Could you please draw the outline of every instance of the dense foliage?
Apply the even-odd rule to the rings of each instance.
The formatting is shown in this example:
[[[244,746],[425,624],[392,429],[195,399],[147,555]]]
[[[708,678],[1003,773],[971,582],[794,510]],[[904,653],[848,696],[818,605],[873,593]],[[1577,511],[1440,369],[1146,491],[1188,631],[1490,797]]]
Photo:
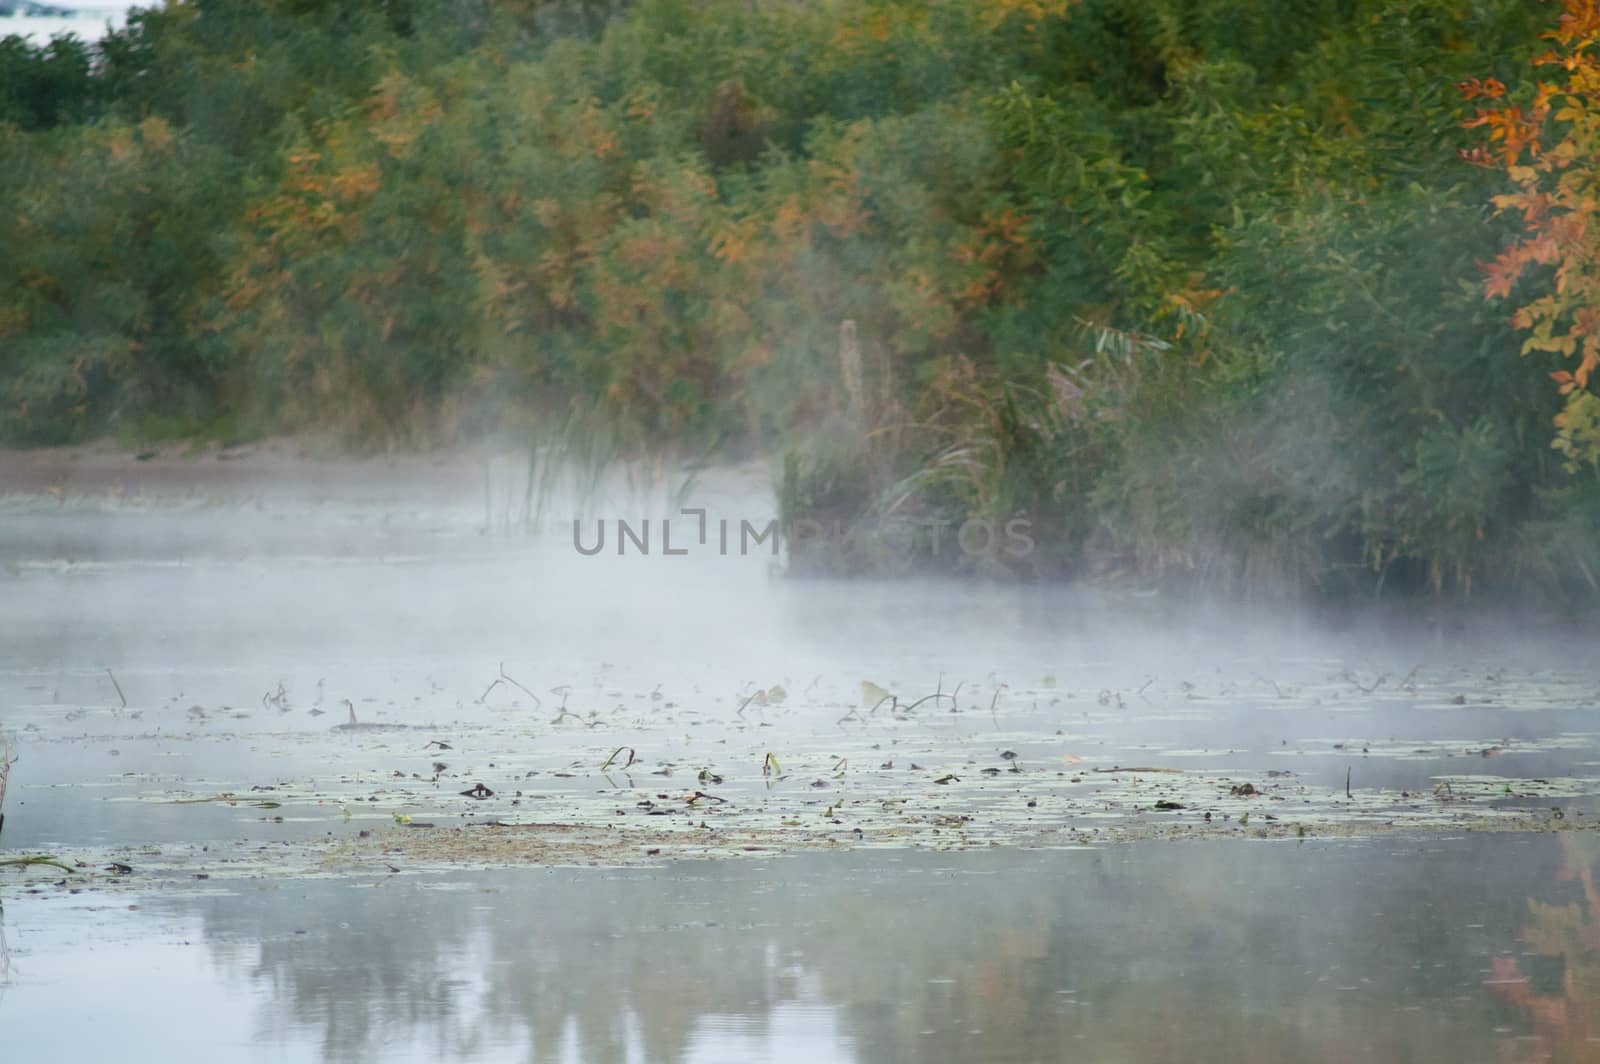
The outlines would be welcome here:
[[[602,433],[618,447],[662,445],[785,452],[784,512],[869,530],[830,564],[887,564],[907,539],[904,520],[1030,519],[1038,548],[1012,572],[1193,578],[1212,586],[1470,590],[1477,584],[1591,591],[1600,572],[1600,409],[1590,389],[1600,259],[1581,228],[1595,208],[1595,33],[1560,23],[1559,85],[1536,84],[1557,11],[1531,0],[645,0],[628,5],[571,0],[194,0],[139,14],[100,45],[0,46],[0,437],[28,443],[102,434],[245,434],[330,428],[371,446],[418,444],[487,431]],[[915,532],[909,542],[923,564],[973,564]]]

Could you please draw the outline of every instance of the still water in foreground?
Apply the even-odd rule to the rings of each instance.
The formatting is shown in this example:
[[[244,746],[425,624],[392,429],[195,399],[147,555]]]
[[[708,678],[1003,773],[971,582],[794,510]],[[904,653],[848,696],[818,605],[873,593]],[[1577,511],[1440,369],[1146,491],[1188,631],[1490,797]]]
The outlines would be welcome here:
[[[1600,1042],[1594,1023],[1600,999],[1600,838],[1573,832],[1264,842],[1134,843],[1079,849],[953,853],[863,851],[624,869],[524,869],[409,876],[197,883],[201,890],[157,895],[8,893],[0,920],[0,1022],[7,1060],[83,1060],[480,1061],[954,1060],[1481,1061],[1590,1059]]]

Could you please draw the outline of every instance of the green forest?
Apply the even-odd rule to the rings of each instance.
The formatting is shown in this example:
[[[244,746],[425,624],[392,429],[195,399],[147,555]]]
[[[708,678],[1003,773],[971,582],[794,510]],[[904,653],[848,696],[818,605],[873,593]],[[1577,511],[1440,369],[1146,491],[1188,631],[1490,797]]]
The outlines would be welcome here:
[[[1296,590],[1331,596],[1531,594],[1575,601],[1600,595],[1600,414],[1589,372],[1600,359],[1600,228],[1586,228],[1600,193],[1600,17],[1586,0],[396,0],[191,0],[139,12],[100,42],[0,40],[0,443],[32,447],[108,437],[132,445],[315,433],[357,450],[434,447],[493,435],[584,455],[775,456],[782,514],[863,530],[814,564],[828,570],[966,569],[1022,578],[1178,581],[1221,592]],[[978,560],[932,547],[925,521],[1028,520],[1038,549],[1023,559]]]

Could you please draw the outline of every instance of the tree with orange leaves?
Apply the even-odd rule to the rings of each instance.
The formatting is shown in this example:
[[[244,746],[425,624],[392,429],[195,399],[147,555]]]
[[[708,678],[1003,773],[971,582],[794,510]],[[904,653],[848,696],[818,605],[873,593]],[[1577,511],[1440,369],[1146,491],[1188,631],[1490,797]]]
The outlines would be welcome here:
[[[1533,61],[1550,75],[1538,83],[1532,102],[1525,106],[1506,102],[1507,86],[1495,79],[1471,79],[1457,86],[1467,98],[1495,102],[1464,124],[1487,130],[1488,142],[1462,154],[1477,165],[1505,168],[1516,190],[1493,198],[1497,212],[1520,211],[1524,233],[1484,267],[1486,298],[1508,299],[1517,283],[1538,267],[1548,267],[1549,289],[1515,311],[1513,324],[1530,332],[1522,352],[1546,351],[1577,359],[1576,367],[1550,373],[1567,400],[1554,420],[1559,432],[1553,445],[1566,456],[1568,469],[1600,464],[1600,401],[1595,374],[1600,365],[1600,228],[1593,224],[1600,213],[1600,7],[1591,0],[1566,0],[1556,29],[1545,35],[1553,45]]]

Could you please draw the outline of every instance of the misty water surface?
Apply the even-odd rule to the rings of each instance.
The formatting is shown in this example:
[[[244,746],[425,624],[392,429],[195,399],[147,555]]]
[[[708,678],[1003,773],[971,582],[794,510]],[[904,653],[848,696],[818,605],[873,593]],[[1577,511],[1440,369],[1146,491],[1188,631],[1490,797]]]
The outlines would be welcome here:
[[[683,782],[600,780],[594,766],[617,743],[715,765],[734,797],[772,792],[752,751],[778,746],[803,789],[835,762],[836,746],[893,761],[895,744],[927,740],[972,755],[969,778],[1013,744],[1020,788],[1066,776],[1065,754],[1089,764],[1175,764],[1222,772],[1287,772],[1320,795],[1413,788],[1420,808],[1452,797],[1429,790],[1440,774],[1504,776],[1507,806],[1572,824],[1595,808],[1580,790],[1551,802],[1518,792],[1537,779],[1593,777],[1593,651],[1557,628],[1463,623],[1442,613],[1313,612],[1169,600],[1137,588],[1072,590],[947,583],[786,580],[770,556],[578,557],[564,522],[530,537],[498,488],[484,504],[475,483],[450,493],[297,491],[253,497],[13,502],[0,525],[0,721],[18,742],[2,852],[64,849],[100,862],[184,847],[200,862],[213,846],[277,851],[354,836],[374,819],[141,800],[396,766],[396,774],[463,757],[485,779],[501,758],[582,755],[584,767],[542,778],[551,791],[606,804]],[[68,1039],[75,1053],[129,1060],[201,1059],[410,1060],[1532,1059],[1590,1037],[1595,856],[1589,834],[1405,833],[1362,840],[1156,842],[951,853],[888,848],[599,869],[529,867],[422,875],[375,859],[331,877],[213,871],[174,888],[101,877],[82,894],[48,870],[0,878],[8,956],[0,1023],[29,1060]],[[964,684],[956,705],[856,720],[864,679],[909,699]],[[351,738],[331,730],[352,709],[368,722],[424,724],[457,747],[434,755],[415,739]],[[771,514],[763,494],[707,491],[692,504],[757,520]],[[623,499],[613,517],[660,513],[660,501]],[[789,698],[752,713],[749,694],[775,685]],[[805,798],[809,824],[834,811],[832,793]],[[551,720],[557,705],[591,717]]]

